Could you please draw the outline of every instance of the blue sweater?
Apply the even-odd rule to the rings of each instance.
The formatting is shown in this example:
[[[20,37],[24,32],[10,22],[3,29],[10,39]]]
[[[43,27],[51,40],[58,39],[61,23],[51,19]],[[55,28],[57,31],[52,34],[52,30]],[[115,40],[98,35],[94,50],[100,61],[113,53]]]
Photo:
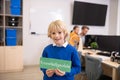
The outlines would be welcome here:
[[[71,72],[66,72],[64,76],[59,76],[55,74],[51,77],[48,77],[46,74],[46,69],[40,69],[43,71],[44,75],[44,80],[74,80],[74,75],[80,72],[81,70],[81,63],[79,58],[78,53],[75,48],[68,44],[66,47],[60,47],[54,46],[51,44],[46,47],[45,48],[43,52],[42,57],[53,58],[55,59],[68,60],[72,61]]]

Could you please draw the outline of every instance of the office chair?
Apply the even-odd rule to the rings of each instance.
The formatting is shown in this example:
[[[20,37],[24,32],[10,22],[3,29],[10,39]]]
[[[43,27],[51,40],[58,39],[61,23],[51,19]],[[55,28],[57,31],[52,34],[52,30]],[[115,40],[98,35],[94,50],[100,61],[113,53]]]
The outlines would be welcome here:
[[[81,63],[81,72],[75,76],[75,80],[86,80],[86,76],[85,67],[83,66],[84,62],[83,56],[81,54],[83,53],[79,51],[78,52]]]
[[[99,80],[102,74],[101,60],[102,59],[96,58],[95,58],[87,54],[85,57],[85,65],[86,65],[85,69],[88,80]]]

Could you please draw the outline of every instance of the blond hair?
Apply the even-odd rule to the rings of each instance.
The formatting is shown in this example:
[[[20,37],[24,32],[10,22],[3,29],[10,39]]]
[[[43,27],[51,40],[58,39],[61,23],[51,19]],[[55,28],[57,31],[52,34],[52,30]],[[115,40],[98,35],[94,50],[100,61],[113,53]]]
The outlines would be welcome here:
[[[65,33],[65,39],[68,35],[68,31],[67,31],[65,23],[60,20],[56,20],[56,21],[51,22],[48,29],[48,37],[52,38],[51,37],[51,33],[54,31],[63,31],[64,35]]]

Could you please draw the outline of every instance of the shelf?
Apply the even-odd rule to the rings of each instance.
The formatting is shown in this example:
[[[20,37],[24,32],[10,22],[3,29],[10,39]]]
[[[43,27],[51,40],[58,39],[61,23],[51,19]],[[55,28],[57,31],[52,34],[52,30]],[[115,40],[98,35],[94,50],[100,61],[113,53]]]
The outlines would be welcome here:
[[[11,11],[11,6],[15,7],[19,5],[16,5],[16,2],[19,2],[19,0],[0,0],[0,73],[3,72],[12,72],[21,71],[23,68],[23,57],[22,59],[23,55],[22,56],[23,52],[23,18],[22,11],[19,11],[22,13],[17,13],[20,15],[17,15],[16,9],[12,11],[15,11],[15,13]],[[21,10],[22,10],[22,8],[18,9]]]
[[[17,15],[5,14],[5,16],[12,17],[24,17],[21,15]]]
[[[0,14],[0,16],[4,16],[4,14]]]
[[[10,46],[9,43],[11,43],[11,40],[14,41],[13,44],[14,42],[13,46],[16,46],[21,45],[22,47],[23,43],[23,40],[22,42],[23,38],[23,34],[22,36],[23,31],[22,28],[7,28],[6,29],[8,32],[8,34],[5,30],[6,34],[6,37],[5,40],[6,38],[6,42],[5,46]],[[15,35],[13,36],[9,38],[9,36],[12,36],[10,35]],[[11,33],[11,31],[15,31],[13,32]],[[11,34],[9,34],[10,32]],[[12,46],[12,45],[11,44],[11,46]]]
[[[3,26],[0,26],[0,28],[3,28]]]
[[[23,24],[23,20],[22,9],[22,4],[21,4],[23,2],[21,0],[21,3],[19,3],[16,2],[19,2],[19,0],[14,0],[16,1],[12,0],[13,1],[9,0],[0,0],[0,46],[1,46],[5,47],[8,46],[7,41],[8,37],[7,35],[6,37],[7,32],[6,34],[6,29],[12,29],[16,30],[16,38],[15,36],[16,40],[15,39],[16,43],[16,46],[20,45],[21,47],[23,43],[22,44],[23,40],[22,42],[23,38],[22,39],[23,35],[23,33],[22,35],[23,31],[23,26],[22,28]],[[18,14],[15,12],[15,14],[13,14],[12,11],[14,12],[15,10],[16,12],[16,7],[17,6],[18,8],[17,9],[18,10],[20,10],[20,12],[18,11]],[[19,7],[18,4],[20,4]],[[11,36],[9,36],[9,37],[13,37]],[[16,6],[16,4],[17,3],[17,4]]]
[[[21,8],[22,5],[21,3],[21,6],[17,6],[16,8],[16,4],[15,7],[15,9],[13,5],[10,5],[10,0],[6,0],[5,3],[5,14],[9,16],[12,12],[11,13],[12,10],[10,9],[16,10],[14,11],[18,10],[19,12],[20,10],[20,15],[22,15],[22,7]],[[17,7],[20,7],[19,10],[18,9]],[[14,4],[16,3],[15,1]],[[16,16],[15,14],[14,16]],[[18,16],[19,16],[19,15],[18,14]]]
[[[3,26],[3,16],[0,15],[0,26]]]
[[[3,47],[4,45],[4,41],[0,41],[0,47]]]
[[[0,14],[3,14],[3,0],[0,0]]]
[[[18,28],[16,29],[22,29],[22,26],[6,26],[6,28],[16,28],[14,29]]]
[[[22,26],[22,17],[13,16],[15,17],[11,16],[6,16],[5,19],[6,19],[5,26],[14,26],[12,27],[17,26]]]
[[[2,27],[0,27],[0,46],[4,46],[4,28]]]

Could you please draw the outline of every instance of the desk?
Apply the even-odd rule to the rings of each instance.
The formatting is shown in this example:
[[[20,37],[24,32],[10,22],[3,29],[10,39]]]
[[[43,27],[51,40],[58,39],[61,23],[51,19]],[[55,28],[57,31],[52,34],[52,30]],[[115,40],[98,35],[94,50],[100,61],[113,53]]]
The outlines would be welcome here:
[[[120,80],[120,76],[118,74],[117,68],[118,68],[120,64],[116,63],[118,62],[114,62],[110,61],[110,58],[108,57],[105,58],[107,59],[102,60],[102,66],[104,73],[102,73],[108,76],[112,77],[112,80]],[[85,56],[86,53],[88,53],[92,56],[95,57],[99,57],[99,59],[101,55],[97,55],[96,53],[100,51],[98,50],[91,50],[87,49],[89,50],[83,50],[82,52],[82,56]],[[105,57],[104,55],[103,57]]]

